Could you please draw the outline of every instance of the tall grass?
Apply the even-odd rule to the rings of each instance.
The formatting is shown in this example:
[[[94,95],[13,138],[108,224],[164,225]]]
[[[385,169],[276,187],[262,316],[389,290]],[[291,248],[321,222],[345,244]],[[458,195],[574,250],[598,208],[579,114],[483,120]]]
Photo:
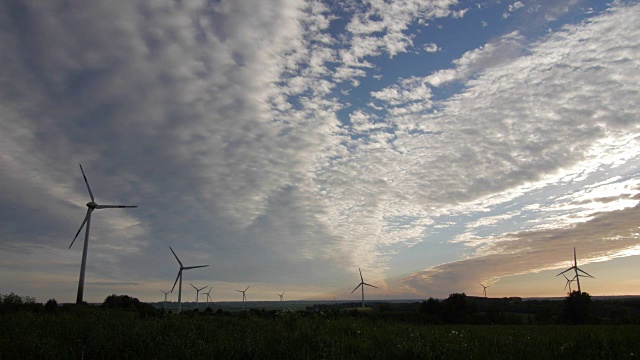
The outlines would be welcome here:
[[[508,359],[556,359],[560,358],[583,359],[634,359],[640,355],[639,326],[473,326],[467,325],[425,326],[389,321],[377,321],[365,318],[342,318],[305,317],[292,313],[273,318],[250,316],[175,316],[141,319],[134,313],[118,311],[88,311],[80,313],[48,314],[19,313],[0,316],[0,359],[260,359]]]

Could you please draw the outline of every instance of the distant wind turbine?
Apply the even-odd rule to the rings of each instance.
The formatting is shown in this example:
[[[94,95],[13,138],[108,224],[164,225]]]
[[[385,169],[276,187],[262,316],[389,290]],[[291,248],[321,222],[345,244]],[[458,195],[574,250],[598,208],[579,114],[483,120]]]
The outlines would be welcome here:
[[[283,300],[283,296],[285,292],[284,290],[282,294],[275,294],[278,295],[280,298],[281,303]]]
[[[479,283],[483,288],[483,294],[485,298],[487,298],[487,294],[486,289],[492,286],[493,285],[485,286],[481,283]]]
[[[350,293],[354,293],[359,287],[363,287],[361,288],[362,292],[362,307],[363,311],[365,309],[364,290],[364,285],[371,286],[369,287],[377,288],[377,287],[364,282],[362,274],[360,268],[359,269],[360,276],[361,278],[361,283]]]
[[[94,197],[82,167],[80,163],[81,171],[91,199],[92,200],[85,205],[88,207],[84,220],[69,247],[70,249],[73,244],[86,223],[86,228],[80,274],[77,295],[76,304],[81,304],[83,301],[83,297],[85,274],[88,245],[89,236],[92,212],[97,209],[118,208],[135,208],[138,206],[118,205],[98,205],[95,201]]]
[[[236,290],[237,292],[241,292],[242,294],[242,309],[244,310],[245,303],[246,299],[246,292],[250,286],[250,284],[244,291],[240,290]]]
[[[190,283],[191,286],[195,289],[197,293],[196,298],[196,309],[199,310],[199,291],[200,291],[206,288],[208,286],[201,287],[203,288],[198,288],[194,286],[194,285]]]
[[[594,278],[594,277],[577,267],[577,261],[576,250],[574,246],[574,262],[573,266],[562,272],[557,275],[558,276],[562,275],[567,272],[571,270],[574,270],[575,274],[574,278],[577,283],[578,288],[578,292],[581,293],[580,281],[579,278],[582,277],[587,277]],[[579,274],[579,272],[583,273],[584,275]]]
[[[207,301],[205,310],[206,309],[209,307],[209,302],[211,298],[210,293],[212,291],[212,287],[210,287],[208,292],[206,293],[205,293]]]
[[[169,246],[171,251],[178,262],[180,266],[180,269],[171,291],[172,293],[175,288],[176,283],[180,280],[179,288],[178,301],[178,308],[177,313],[181,313],[181,296],[182,282],[182,278],[183,270],[187,270],[197,268],[207,267],[210,265],[204,265],[185,267],[175,253],[171,247]]]
[[[575,281],[576,278],[575,277],[571,279],[569,279],[563,272],[562,276],[566,279],[566,283],[564,289],[565,291],[569,286],[569,293],[571,293],[572,292],[571,285],[572,282]]]
[[[162,290],[159,290],[165,295],[164,297],[164,301],[163,308],[166,312],[166,308],[167,296],[170,292],[166,292]]]

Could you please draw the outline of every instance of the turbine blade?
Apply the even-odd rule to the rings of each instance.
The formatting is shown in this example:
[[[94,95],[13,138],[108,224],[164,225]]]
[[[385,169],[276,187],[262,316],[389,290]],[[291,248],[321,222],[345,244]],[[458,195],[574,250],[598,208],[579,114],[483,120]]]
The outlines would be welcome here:
[[[98,205],[97,204],[96,209],[116,208],[137,208],[138,206],[119,205]]]
[[[371,287],[378,288],[378,287],[372,285],[367,283],[363,283],[363,284]]]
[[[205,286],[199,289],[197,290],[200,291],[201,291],[207,287],[208,286]]]
[[[210,265],[199,265],[201,266],[197,266],[183,267],[184,271],[185,270],[197,268],[207,267]]]
[[[88,220],[91,214],[91,209],[89,208],[88,207],[86,215],[82,223],[73,240],[69,247],[69,250],[71,247],[77,238],[77,237],[81,231]]]
[[[251,285],[247,286],[247,288],[245,289],[245,293],[247,291],[250,286]]]
[[[576,253],[576,249],[574,246],[574,266],[578,267],[577,266],[577,260]]]
[[[365,282],[363,280],[362,272],[361,274],[361,270],[359,267],[360,278],[361,276],[361,282]]]
[[[190,284],[194,289],[198,290],[194,285],[190,283]]]
[[[82,174],[89,193],[90,195],[91,200],[94,201],[94,196],[90,188],[88,181],[81,165],[82,164],[79,164],[81,169]]]
[[[181,267],[181,271],[182,271],[183,265],[182,263],[175,253],[171,247],[172,246],[169,246],[171,251],[176,259],[179,263]],[[174,285],[175,287],[175,284]]]
[[[363,283],[361,283],[350,293],[354,293]]]
[[[594,278],[593,276],[582,270],[578,268],[576,268],[577,270],[585,274],[589,277]]]
[[[557,276],[559,276],[569,271],[574,269],[573,265],[572,267],[571,267],[564,271],[556,275]]]
[[[177,283],[177,282],[181,275],[182,271],[182,269],[180,269],[177,276],[175,281],[171,290],[171,294],[172,293]]]

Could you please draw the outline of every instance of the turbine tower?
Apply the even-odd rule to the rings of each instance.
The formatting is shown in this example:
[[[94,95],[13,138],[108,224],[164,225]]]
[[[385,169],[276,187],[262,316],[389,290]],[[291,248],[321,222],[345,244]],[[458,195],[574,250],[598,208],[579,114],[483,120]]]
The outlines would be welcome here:
[[[94,197],[82,167],[79,163],[82,174],[90,196],[91,201],[86,204],[87,208],[88,208],[84,219],[69,248],[70,249],[86,223],[86,228],[81,266],[76,303],[77,304],[82,304],[83,300],[84,285],[86,264],[91,218],[92,212],[97,209],[118,208],[135,208],[138,206],[116,205],[98,205],[95,201]]]
[[[574,270],[575,274],[574,278],[577,283],[578,288],[578,292],[581,294],[580,280],[578,279],[581,277],[585,277],[585,275],[590,278],[594,278],[594,277],[584,271],[577,266],[577,261],[576,250],[574,246],[574,262],[573,266],[562,272],[557,275],[558,276],[559,276],[571,270]],[[579,272],[583,273],[584,275],[579,274]]]
[[[212,289],[212,287],[210,287],[209,291],[206,293],[205,293],[207,301],[205,311],[209,306],[209,301],[211,300],[210,293]]]
[[[164,295],[164,301],[163,308],[166,312],[166,308],[167,296],[170,292],[166,292],[162,290],[160,290]]]
[[[181,313],[181,298],[182,280],[182,276],[183,270],[187,270],[197,268],[207,267],[210,265],[204,265],[185,267],[175,253],[171,247],[169,246],[171,251],[178,262],[180,266],[180,269],[171,291],[172,293],[175,288],[176,283],[180,280],[179,288],[178,301],[178,308],[177,313]]]
[[[249,285],[244,291],[240,290],[236,290],[237,292],[241,292],[242,294],[242,308],[244,311],[245,302],[246,298],[246,294],[245,294],[248,289],[251,286]]]
[[[199,291],[200,291],[206,288],[207,286],[200,288],[195,287],[194,285],[190,283],[191,286],[195,289],[197,293],[196,298],[196,310],[199,310]]]
[[[359,287],[363,287],[361,288],[362,292],[362,307],[363,311],[365,309],[364,290],[364,285],[371,286],[369,287],[377,288],[377,287],[364,282],[360,268],[359,269],[361,279],[361,283],[350,293],[354,293]]]
[[[479,283],[483,288],[483,294],[486,299],[487,297],[486,289],[489,287],[493,285],[485,286],[481,283]]]

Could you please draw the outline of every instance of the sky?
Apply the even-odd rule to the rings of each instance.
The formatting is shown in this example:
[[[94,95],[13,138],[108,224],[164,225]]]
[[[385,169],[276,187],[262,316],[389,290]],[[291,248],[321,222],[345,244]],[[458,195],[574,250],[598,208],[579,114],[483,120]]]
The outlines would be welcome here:
[[[483,283],[490,297],[564,297],[565,280],[555,275],[571,266],[575,246],[580,267],[596,278],[581,280],[582,289],[593,296],[640,294],[640,35],[640,1],[553,0],[487,1],[429,0],[200,0],[26,1],[0,1],[0,293],[75,302],[82,252],[82,238],[69,247],[85,216],[89,196],[78,164],[82,164],[97,203],[135,205],[139,208],[96,210],[92,216],[84,300],[98,303],[111,294],[126,294],[147,301],[161,301],[176,279],[179,265],[169,250],[170,245],[186,266],[209,264],[206,268],[185,271],[183,300],[195,301],[195,292],[188,284],[212,287],[212,301],[241,301],[238,290],[250,285],[247,300],[280,300],[276,294],[286,290],[285,300],[358,300],[359,267],[366,282],[379,288],[366,288],[367,299],[408,299],[443,298],[454,292],[481,297]]]

